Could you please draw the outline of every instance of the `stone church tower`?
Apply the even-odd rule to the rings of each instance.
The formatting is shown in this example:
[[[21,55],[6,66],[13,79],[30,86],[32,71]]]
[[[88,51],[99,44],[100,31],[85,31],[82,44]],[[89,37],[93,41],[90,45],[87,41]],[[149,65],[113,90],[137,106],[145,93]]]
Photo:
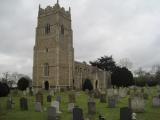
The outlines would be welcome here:
[[[68,88],[72,86],[73,82],[73,77],[74,57],[73,38],[71,24],[71,18],[70,7],[68,11],[67,11],[62,7],[60,7],[58,1],[57,2],[53,7],[49,6],[44,9],[39,6],[38,21],[36,29],[36,39],[34,49],[33,71],[33,85],[34,87],[43,88]]]

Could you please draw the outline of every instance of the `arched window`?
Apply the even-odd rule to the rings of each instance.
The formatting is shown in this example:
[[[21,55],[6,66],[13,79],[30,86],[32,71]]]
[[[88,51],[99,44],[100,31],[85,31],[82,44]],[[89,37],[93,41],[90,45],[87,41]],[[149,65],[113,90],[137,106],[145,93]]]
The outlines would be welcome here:
[[[61,34],[64,35],[64,27],[65,26],[61,25]]]
[[[51,33],[50,32],[50,24],[46,24],[45,29],[45,34]]]
[[[50,64],[46,63],[44,65],[44,76],[49,76],[49,65]]]

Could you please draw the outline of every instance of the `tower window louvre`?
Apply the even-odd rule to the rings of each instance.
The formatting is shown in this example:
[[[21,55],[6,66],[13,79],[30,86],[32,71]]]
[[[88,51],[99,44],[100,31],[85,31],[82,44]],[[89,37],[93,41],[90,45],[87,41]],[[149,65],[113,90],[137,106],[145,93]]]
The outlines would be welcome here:
[[[50,24],[47,24],[45,27],[45,34],[49,34],[50,32]]]

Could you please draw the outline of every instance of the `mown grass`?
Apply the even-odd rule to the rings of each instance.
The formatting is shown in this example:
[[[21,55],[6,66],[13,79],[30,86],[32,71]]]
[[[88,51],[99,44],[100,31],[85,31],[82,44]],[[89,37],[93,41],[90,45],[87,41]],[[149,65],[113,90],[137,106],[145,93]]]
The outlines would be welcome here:
[[[0,120],[47,120],[47,112],[35,112],[34,108],[35,98],[34,96],[27,96],[29,109],[28,111],[21,111],[20,109],[19,102],[19,98],[21,97],[13,97],[14,103],[15,103],[14,106],[13,110],[9,111],[6,110],[6,101],[7,97],[0,98]],[[106,103],[100,103],[98,99],[96,99],[96,111],[97,111],[96,115],[92,116],[95,119],[93,120],[98,120],[98,115],[100,114],[104,115],[107,120],[119,120],[120,114],[120,107],[128,106],[128,97],[124,97],[126,98],[122,98],[117,105],[116,108],[108,108]],[[151,96],[148,98],[150,99],[145,102],[145,111],[146,112],[137,114],[137,120],[160,120],[160,107],[158,108],[153,108],[151,102]],[[62,102],[60,105],[60,109],[62,113],[60,115],[60,119],[63,120],[72,120],[72,114],[67,111],[68,101],[68,92],[63,92],[65,93],[59,93],[62,97]],[[84,115],[85,117],[89,117],[88,113],[87,104],[87,99],[88,99],[87,95],[83,92],[81,92],[80,96],[76,96],[76,105],[80,106],[83,110]],[[48,95],[47,91],[44,95],[44,103],[43,107],[46,107],[50,106],[50,103],[47,103],[46,96]],[[152,89],[152,93],[155,93],[155,89]],[[53,98],[54,101],[55,97],[55,95]]]

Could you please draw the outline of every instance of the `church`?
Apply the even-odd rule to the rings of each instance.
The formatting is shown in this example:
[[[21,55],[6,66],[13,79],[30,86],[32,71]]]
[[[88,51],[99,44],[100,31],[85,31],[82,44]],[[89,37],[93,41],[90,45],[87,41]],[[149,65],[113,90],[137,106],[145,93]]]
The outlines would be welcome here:
[[[83,62],[79,62],[74,60],[73,34],[72,26],[71,21],[71,7],[67,10],[60,6],[58,0],[57,3],[53,6],[47,6],[44,10],[39,4],[39,8],[37,22],[35,44],[33,49],[34,53],[33,58],[33,86],[36,88],[42,88],[46,89],[47,87],[50,89],[71,89],[73,88],[78,89],[82,89],[82,87],[86,79],[90,80],[92,84],[94,89],[103,89],[107,88],[108,85],[110,80],[110,73],[87,64],[87,63]]]

